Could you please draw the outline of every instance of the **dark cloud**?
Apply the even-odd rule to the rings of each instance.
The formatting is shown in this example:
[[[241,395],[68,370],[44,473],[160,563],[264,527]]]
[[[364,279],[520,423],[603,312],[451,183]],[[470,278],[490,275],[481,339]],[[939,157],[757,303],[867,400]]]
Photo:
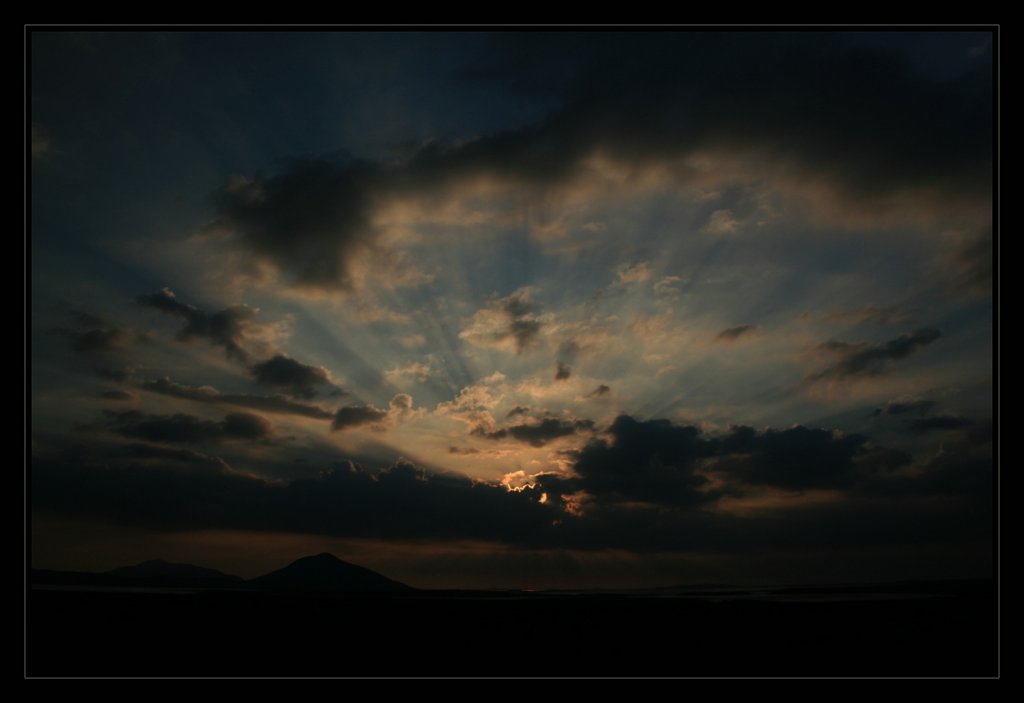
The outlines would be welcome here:
[[[541,329],[541,322],[535,317],[540,310],[539,306],[529,301],[526,291],[517,291],[501,301],[501,306],[509,319],[508,332],[499,332],[500,335],[511,335],[515,341],[518,354],[534,345]]]
[[[577,477],[566,479],[554,479],[546,483],[562,492],[569,493],[582,490],[604,502],[628,501],[632,500],[675,505],[688,505],[711,501],[719,496],[716,492],[705,490],[709,480],[695,471],[696,460],[714,453],[713,444],[702,438],[699,428],[688,426],[675,426],[667,420],[639,421],[622,414],[612,424],[608,431],[612,437],[612,442],[601,439],[593,440],[575,454],[573,468]]]
[[[143,382],[138,387],[147,391],[167,396],[186,399],[196,402],[231,405],[278,414],[291,414],[327,420],[334,418],[334,413],[317,406],[296,402],[282,396],[260,396],[244,394],[234,394],[222,393],[209,386],[196,387],[179,384],[167,377],[163,377],[154,381]]]
[[[607,385],[601,384],[590,393],[587,397],[601,397],[606,395],[611,392],[611,388]]]
[[[856,323],[871,322],[882,324],[902,324],[910,321],[912,317],[908,312],[896,307],[881,307],[869,305],[859,309],[834,311],[824,315],[823,319],[831,321]]]
[[[248,358],[248,354],[242,346],[248,329],[253,325],[258,312],[247,305],[242,304],[229,307],[210,316],[193,316],[186,327],[179,332],[178,337],[186,341],[195,338],[205,339],[215,346],[223,346],[228,356],[244,362]]]
[[[311,398],[316,395],[318,388],[329,388],[338,391],[331,381],[328,372],[323,368],[306,365],[282,354],[277,354],[268,360],[251,366],[249,370],[255,379],[262,384],[280,387],[291,395],[302,398]]]
[[[171,465],[161,465],[155,456],[144,471],[122,454],[118,459],[106,454],[84,465],[80,459],[69,461],[67,455],[37,460],[32,476],[34,494],[40,508],[76,515],[102,515],[111,520],[158,529],[232,528],[385,538],[434,538],[461,539],[472,534],[474,539],[539,543],[557,511],[554,507],[540,503],[536,491],[510,492],[502,486],[476,482],[458,475],[430,473],[402,459],[384,470],[372,471],[350,461],[339,462],[316,479],[296,480],[286,485],[236,473],[226,466],[202,461],[200,454],[194,457],[196,470],[182,471]],[[170,462],[190,461],[189,457],[164,457]]]
[[[516,90],[541,93],[555,105],[541,122],[449,144],[431,141],[402,162],[383,164],[347,158],[293,160],[276,175],[248,180],[237,176],[215,196],[220,227],[233,233],[236,242],[260,261],[275,266],[289,284],[301,288],[348,290],[355,286],[354,262],[360,255],[380,248],[373,215],[379,204],[401,197],[433,202],[478,178],[537,190],[562,184],[588,169],[587,160],[595,154],[633,166],[675,164],[696,153],[756,153],[759,162],[780,163],[786,172],[832,185],[861,204],[883,202],[905,189],[926,193],[939,202],[991,198],[992,154],[992,66],[990,56],[953,80],[932,78],[897,53],[856,43],[855,35],[766,33],[665,33],[653,35],[604,34],[496,37],[486,57],[474,61],[473,80],[499,83]],[[534,335],[536,323],[524,318],[513,323],[519,335]]]
[[[731,478],[752,485],[768,485],[797,490],[804,489],[848,486],[855,481],[855,459],[866,452],[867,438],[861,435],[846,435],[825,429],[811,429],[799,426],[783,430],[768,429],[758,434],[752,427],[733,427],[717,444],[719,458],[715,470],[727,472]],[[877,461],[891,464],[893,457],[878,455]]]
[[[266,438],[273,435],[273,427],[268,421],[259,416],[247,413],[232,413],[225,416],[222,424],[224,436],[228,438],[246,439],[251,440]]]
[[[180,302],[173,291],[166,287],[153,294],[144,294],[136,297],[136,302],[142,305],[154,308],[166,314],[187,319],[198,313],[197,309],[193,306]]]
[[[885,415],[927,414],[936,405],[935,401],[921,399],[919,400],[911,400],[899,401],[895,400],[887,402],[885,406],[877,409],[873,413],[874,416]]]
[[[102,328],[114,326],[103,316],[77,307],[72,304],[71,316],[77,326],[84,328]]]
[[[220,457],[213,456],[187,449],[170,448],[144,444],[133,443],[123,446],[123,455],[131,460],[158,460],[159,465],[168,462],[180,463],[190,465],[196,465],[218,471],[231,470],[230,465]]]
[[[963,417],[948,415],[938,415],[910,420],[907,424],[908,429],[912,432],[917,433],[923,433],[935,431],[959,430],[972,426],[972,421]]]
[[[954,288],[974,294],[991,294],[993,290],[993,263],[994,259],[992,226],[990,226],[975,237],[966,242],[953,253],[953,260],[955,271],[953,283]]]
[[[246,413],[233,413],[226,415],[221,423],[182,413],[171,415],[146,415],[138,411],[111,412],[105,411],[113,430],[122,436],[156,442],[189,443],[216,443],[228,441],[252,441],[270,439],[274,434],[272,426],[262,417]]]
[[[471,455],[478,454],[480,450],[473,448],[469,447],[465,447],[449,446],[449,454],[462,455]]]
[[[869,346],[865,343],[851,343],[835,340],[830,340],[818,345],[818,349],[820,350],[838,354],[851,354],[863,350]]]
[[[966,440],[971,443],[970,446],[976,449],[981,448],[988,447],[990,453],[993,445],[994,433],[992,418],[982,420],[976,421],[969,429],[966,436]]]
[[[135,370],[135,366],[125,365],[118,367],[99,366],[94,368],[94,371],[98,377],[111,381],[123,382],[129,380],[132,376]]]
[[[932,328],[924,328],[909,334],[905,334],[882,345],[853,344],[837,341],[828,341],[818,348],[843,356],[838,362],[807,378],[808,383],[831,378],[840,379],[861,376],[872,376],[882,374],[888,362],[904,359],[916,350],[937,340],[942,336],[939,330]]]
[[[126,349],[134,342],[145,338],[144,334],[134,331],[114,327],[79,330],[61,327],[51,330],[56,334],[60,335],[70,340],[71,348],[77,352],[89,354],[106,352]]]
[[[901,425],[907,431],[913,434],[923,434],[935,431],[970,430],[978,427],[977,423],[967,418],[947,413],[937,414],[931,414],[938,404],[931,400],[917,399],[919,400],[890,401],[884,407],[876,409],[873,414],[874,417],[882,417],[895,416],[903,418]],[[991,440],[981,437],[982,442]]]
[[[471,433],[493,440],[509,438],[524,442],[536,447],[540,447],[555,439],[572,435],[582,431],[593,430],[595,424],[589,420],[578,420],[568,421],[555,418],[546,418],[535,424],[521,424],[495,430],[489,431],[482,427],[476,427]]]
[[[136,300],[139,304],[156,309],[168,315],[180,318],[186,321],[186,325],[178,333],[178,338],[183,341],[189,341],[196,338],[204,339],[213,345],[223,347],[227,356],[243,363],[248,361],[249,354],[244,347],[248,333],[257,326],[256,319],[259,311],[244,304],[234,305],[212,314],[203,313],[193,306],[179,301],[173,291],[168,288],[164,288],[157,293],[137,296]]]
[[[541,329],[541,323],[533,319],[514,319],[510,321],[509,332],[516,342],[517,353],[521,353],[533,345],[538,337]]]
[[[993,493],[994,464],[991,443],[972,446],[961,445],[947,448],[940,454],[925,464],[923,473],[917,477],[903,481],[902,489],[910,495],[929,495],[975,497],[978,502],[971,506],[971,512],[965,511],[961,517],[965,522],[986,517],[986,500],[990,506]]]
[[[367,424],[378,425],[388,419],[388,412],[368,405],[366,406],[349,406],[340,408],[335,415],[331,427],[333,432]]]
[[[512,318],[520,318],[529,316],[539,312],[541,307],[531,301],[526,291],[518,291],[500,300],[500,307]]]
[[[561,362],[568,364],[573,363],[579,355],[581,351],[579,344],[574,340],[568,340],[561,343],[558,348],[557,359]]]
[[[296,160],[281,174],[251,181],[237,178],[215,196],[220,218],[219,225],[230,230],[245,247],[261,260],[274,264],[294,287],[351,290],[354,284],[351,267],[353,257],[373,246],[375,233],[370,223],[374,202],[387,188],[381,168],[368,162],[356,161]]]
[[[580,345],[573,340],[569,340],[558,345],[558,357],[555,361],[555,381],[564,381],[572,375],[572,369],[570,365],[580,354]]]
[[[516,490],[461,476],[431,473],[404,460],[376,472],[349,461],[337,462],[317,478],[273,482],[236,471],[218,458],[193,451],[138,444],[105,446],[93,436],[86,443],[62,448],[37,446],[31,474],[34,509],[156,529],[242,529],[374,538],[473,539],[532,547],[749,552],[769,548],[886,546],[987,538],[991,530],[992,442],[979,437],[948,443],[935,457],[909,471],[911,457],[894,449],[870,448],[862,438],[803,428],[763,432],[737,426],[721,437],[704,437],[698,428],[620,416],[609,429],[610,440],[595,440],[572,454],[574,474],[540,473]],[[740,516],[709,508],[725,494],[742,495],[729,482],[742,486],[845,487],[841,499],[824,505],[811,502]]]
[[[751,335],[756,331],[757,326],[744,324],[723,330],[716,336],[715,340],[718,341],[730,342],[735,341],[741,337]]]
[[[530,411],[530,408],[523,406],[518,405],[509,410],[505,417],[509,418],[518,415],[528,415]]]
[[[904,451],[895,449],[878,447],[870,447],[858,452],[853,459],[853,472],[864,486],[870,486],[877,478],[888,479],[896,472],[911,465],[913,461],[913,456]]]
[[[69,316],[73,325],[54,328],[50,332],[68,339],[72,350],[80,353],[97,356],[125,350],[136,343],[148,340],[149,336],[145,331],[121,327],[102,316],[80,308],[76,305],[70,304]]]
[[[105,399],[110,400],[127,401],[134,400],[135,396],[133,394],[126,391],[114,389],[115,390],[107,390],[100,393],[99,397]]]
[[[720,437],[707,436],[696,426],[677,426],[666,420],[640,421],[622,414],[610,426],[611,441],[596,439],[572,454],[575,476],[549,479],[544,486],[565,494],[583,490],[600,502],[639,501],[678,507],[716,501],[725,491],[743,493],[745,486],[770,486],[793,490],[851,487],[868,479],[871,474],[905,465],[911,458],[902,452],[869,448],[866,437],[798,426],[783,430],[768,429],[760,432],[748,426],[735,426]],[[726,482],[712,489],[711,475]]]
[[[958,199],[966,192],[988,198],[991,181],[992,102],[991,57],[978,61],[955,80],[927,76],[903,56],[889,49],[856,45],[856,35],[835,33],[794,35],[790,33],[738,34],[665,33],[655,35],[495,36],[495,58],[489,67],[475,66],[476,74],[516,90],[566,99],[565,107],[534,133],[533,146],[548,146],[535,157],[553,166],[599,145],[611,155],[633,160],[667,158],[718,145],[769,153],[830,177],[857,197],[875,197],[910,187],[923,187]]]
[[[967,502],[958,519],[969,521],[985,515],[992,505],[994,462],[991,423],[974,422],[961,434],[948,436],[936,453],[911,473],[900,472],[866,484],[865,489],[873,494],[901,495],[914,499],[940,496],[946,499],[959,498]]]

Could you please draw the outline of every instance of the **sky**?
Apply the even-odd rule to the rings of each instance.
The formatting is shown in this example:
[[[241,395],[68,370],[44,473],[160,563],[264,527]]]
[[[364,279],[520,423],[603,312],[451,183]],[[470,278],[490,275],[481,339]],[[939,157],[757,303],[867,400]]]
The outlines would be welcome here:
[[[811,32],[57,31],[28,31],[30,350],[29,507],[32,567],[99,571],[158,557],[255,577],[309,553],[327,551],[418,587],[566,588],[860,581],[988,577],[993,566],[993,252],[994,34],[990,31]]]

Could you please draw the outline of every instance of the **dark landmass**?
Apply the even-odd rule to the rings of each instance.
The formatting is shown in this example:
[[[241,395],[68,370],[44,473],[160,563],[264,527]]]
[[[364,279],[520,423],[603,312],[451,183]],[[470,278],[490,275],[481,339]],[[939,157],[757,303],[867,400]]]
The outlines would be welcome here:
[[[31,582],[34,587],[70,587],[120,589],[188,589],[245,588],[303,592],[317,591],[327,593],[368,593],[405,592],[415,590],[369,569],[346,562],[330,554],[324,553],[314,556],[304,557],[283,568],[248,581],[213,569],[187,564],[177,564],[159,560],[146,561],[133,566],[121,567],[102,573],[78,572],[32,569]]]
[[[409,586],[387,578],[369,569],[346,562],[328,553],[322,553],[315,556],[304,557],[283,568],[248,581],[247,585],[257,588],[299,591],[361,592],[368,593],[405,592],[414,590]]]
[[[63,587],[129,589],[148,588],[152,589],[167,588],[194,589],[240,588],[246,583],[240,577],[221,574],[217,576],[207,576],[163,574],[148,575],[141,573],[134,575],[125,575],[118,573],[120,569],[111,572],[97,573],[33,569],[31,573],[31,582],[34,587]],[[123,567],[130,570],[135,567]]]
[[[122,567],[106,572],[112,575],[133,578],[161,578],[184,579],[206,581],[229,581],[237,584],[243,581],[240,577],[226,574],[217,570],[188,564],[180,564],[168,562],[161,560],[149,560],[133,566]]]
[[[182,593],[31,588],[27,598],[27,673],[31,676],[832,676],[849,677],[910,676],[997,676],[998,613],[995,584],[975,581],[880,585],[858,588],[821,586],[770,590],[700,587],[699,595],[490,591],[416,591],[364,594],[254,589],[212,589]]]

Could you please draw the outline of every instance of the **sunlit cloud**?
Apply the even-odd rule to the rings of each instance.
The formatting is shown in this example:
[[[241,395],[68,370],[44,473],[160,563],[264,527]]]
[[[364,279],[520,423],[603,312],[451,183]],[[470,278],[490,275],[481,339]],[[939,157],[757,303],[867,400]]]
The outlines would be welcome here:
[[[654,293],[657,298],[669,300],[674,300],[680,297],[681,293],[681,287],[684,282],[680,276],[665,276],[656,281],[653,287]]]
[[[508,350],[520,354],[538,347],[541,332],[545,322],[550,321],[550,316],[541,315],[541,307],[530,300],[531,293],[529,288],[521,288],[508,296],[494,300],[489,307],[478,310],[473,316],[468,326],[459,333],[459,337],[474,345]]]
[[[151,393],[183,399],[199,403],[222,404],[280,414],[293,414],[318,419],[330,419],[332,414],[319,406],[290,399],[280,396],[267,396],[244,394],[223,393],[210,386],[190,386],[178,383],[165,376],[153,381],[144,381],[137,383],[140,389]]]
[[[427,339],[423,334],[414,334],[416,333],[397,337],[396,340],[401,346],[407,349],[415,349],[423,347],[427,344]]]
[[[409,394],[401,393],[396,395],[390,400],[387,408],[377,408],[370,405],[360,406],[350,405],[338,409],[331,424],[331,431],[337,431],[364,426],[376,432],[383,432],[400,423],[423,415],[426,410],[414,408],[413,399]]]
[[[384,375],[387,380],[397,386],[403,385],[409,381],[413,381],[419,383],[426,383],[430,378],[432,374],[432,370],[430,365],[418,362],[412,362],[404,366],[397,366],[384,371]]]
[[[729,234],[737,231],[740,225],[739,221],[734,218],[732,212],[723,209],[714,211],[705,227],[706,231],[712,234]]]
[[[652,276],[651,272],[649,262],[636,262],[632,263],[623,264],[616,269],[616,283],[623,286],[635,283],[641,283],[647,280]]]
[[[259,310],[243,303],[230,306],[212,314],[205,313],[194,306],[180,301],[172,290],[165,287],[156,293],[136,296],[136,303],[156,310],[167,316],[179,318],[187,324],[177,332],[177,339],[187,342],[196,339],[202,339],[215,346],[223,347],[228,358],[245,364],[254,355],[266,355],[273,352],[278,342],[289,335],[289,327],[287,319],[269,323],[259,320]]]

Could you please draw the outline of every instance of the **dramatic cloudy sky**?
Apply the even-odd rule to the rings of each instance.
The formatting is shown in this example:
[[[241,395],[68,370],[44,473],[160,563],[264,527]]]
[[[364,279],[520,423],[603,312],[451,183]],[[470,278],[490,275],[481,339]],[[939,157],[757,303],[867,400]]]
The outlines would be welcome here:
[[[31,302],[31,547],[35,567],[101,570],[149,558],[188,561],[252,577],[310,552],[327,550],[418,586],[612,586],[980,576],[991,568],[993,473],[993,35],[982,31],[941,33],[119,33],[34,31],[30,34]]]

